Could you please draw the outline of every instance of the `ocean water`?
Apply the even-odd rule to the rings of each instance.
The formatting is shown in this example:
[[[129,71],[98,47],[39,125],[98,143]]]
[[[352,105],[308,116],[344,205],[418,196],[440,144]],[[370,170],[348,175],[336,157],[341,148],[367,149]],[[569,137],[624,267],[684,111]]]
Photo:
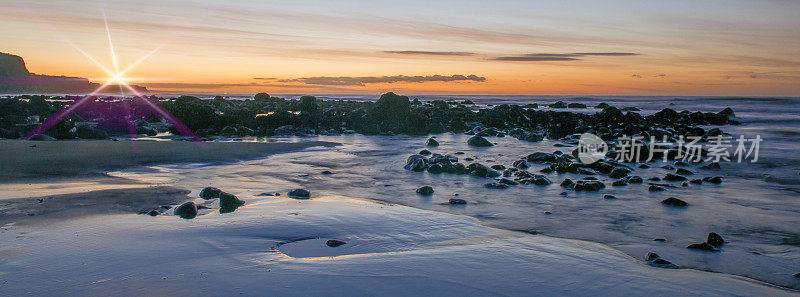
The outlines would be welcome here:
[[[557,184],[566,178],[577,180],[586,176],[551,173],[545,175],[554,183],[548,186],[520,185],[501,190],[483,187],[492,180],[465,175],[435,174],[413,172],[402,169],[407,157],[423,149],[443,154],[464,153],[459,159],[470,157],[488,166],[500,164],[510,167],[512,162],[534,152],[572,151],[553,140],[531,143],[508,137],[487,137],[497,145],[487,148],[469,147],[466,143],[469,136],[449,133],[436,135],[441,146],[434,148],[425,147],[426,136],[374,136],[354,135],[276,138],[250,138],[243,141],[300,141],[315,139],[342,143],[337,147],[317,148],[224,165],[190,164],[148,166],[109,173],[115,176],[156,184],[171,185],[192,189],[195,196],[204,186],[216,186],[246,200],[262,193],[284,193],[296,187],[312,191],[312,196],[333,195],[373,200],[475,217],[490,226],[551,236],[600,242],[620,250],[637,259],[642,259],[647,252],[655,252],[681,267],[740,275],[791,288],[800,288],[800,279],[792,275],[800,271],[800,165],[796,151],[800,148],[800,99],[748,99],[636,97],[581,98],[566,97],[420,97],[420,100],[441,99],[469,99],[483,105],[514,102],[547,104],[560,100],[585,103],[591,107],[577,112],[596,112],[591,106],[604,101],[616,107],[634,106],[649,114],[666,107],[681,110],[716,112],[731,106],[742,125],[720,127],[734,136],[761,137],[759,160],[755,163],[722,162],[720,170],[701,169],[697,164],[685,167],[695,173],[694,177],[723,176],[723,183],[682,186],[678,183],[664,192],[648,192],[646,184],[612,188],[610,178],[598,176],[608,187],[596,193],[566,191]],[[726,241],[720,252],[703,252],[686,249],[686,245],[703,242],[710,231],[723,236]],[[644,178],[661,177],[672,171],[660,168],[662,161],[655,161],[650,169],[635,168],[633,174]],[[689,202],[688,208],[663,207],[660,201],[670,196]],[[416,188],[428,185],[435,189],[434,195],[426,197],[415,194]],[[468,201],[468,205],[451,205],[446,202],[454,196]],[[530,171],[537,174],[542,165],[534,164]],[[603,199],[604,194],[614,195],[618,199]],[[321,174],[328,169],[332,174]],[[349,98],[366,100],[375,98]]]

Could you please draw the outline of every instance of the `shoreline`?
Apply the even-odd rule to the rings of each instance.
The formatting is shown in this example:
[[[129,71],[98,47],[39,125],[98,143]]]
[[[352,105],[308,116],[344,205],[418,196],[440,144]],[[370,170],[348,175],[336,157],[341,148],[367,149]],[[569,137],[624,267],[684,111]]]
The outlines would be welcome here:
[[[188,221],[172,216],[116,215],[94,218],[89,217],[46,229],[24,232],[12,226],[0,234],[2,250],[6,252],[0,267],[4,293],[35,293],[55,289],[45,285],[46,280],[57,278],[58,291],[70,295],[95,295],[107,292],[128,292],[132,294],[163,291],[185,296],[200,291],[217,295],[226,294],[270,292],[276,294],[337,292],[345,288],[389,296],[407,295],[412,288],[428,294],[470,293],[476,295],[547,293],[551,295],[571,295],[592,292],[599,295],[636,294],[666,294],[674,291],[676,285],[692,294],[796,295],[797,291],[738,276],[687,269],[666,269],[651,267],[616,250],[598,243],[533,235],[487,227],[470,217],[347,198],[326,196],[303,200],[274,197],[244,197],[249,203],[232,214],[209,213]],[[323,244],[328,239],[343,240],[346,244],[334,248]]]
[[[92,175],[104,176],[106,172],[131,167],[156,164],[189,163],[221,163],[234,162],[267,156],[273,154],[295,151],[316,146],[334,146],[339,144],[322,141],[307,141],[291,143],[212,142],[160,141],[132,141],[86,140],[35,141],[13,140],[0,140],[0,155],[7,157],[0,158],[0,179],[7,181],[39,180],[51,178],[73,177]]]

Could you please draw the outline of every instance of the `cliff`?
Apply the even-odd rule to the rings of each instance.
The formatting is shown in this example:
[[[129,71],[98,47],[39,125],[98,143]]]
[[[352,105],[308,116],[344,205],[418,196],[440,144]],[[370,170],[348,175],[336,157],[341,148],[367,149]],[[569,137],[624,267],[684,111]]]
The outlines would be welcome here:
[[[87,78],[59,76],[37,75],[29,72],[26,67],[23,58],[19,56],[0,52],[0,94],[43,94],[47,93],[54,94],[87,94],[96,90],[101,84],[92,83]],[[100,93],[118,93],[120,88],[108,86]],[[147,93],[146,88],[139,86],[131,86],[141,93]]]

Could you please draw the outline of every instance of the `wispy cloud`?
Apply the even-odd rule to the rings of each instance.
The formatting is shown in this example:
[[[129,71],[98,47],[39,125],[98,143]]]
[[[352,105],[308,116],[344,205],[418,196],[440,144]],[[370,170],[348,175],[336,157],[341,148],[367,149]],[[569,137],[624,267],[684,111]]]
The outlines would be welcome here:
[[[640,54],[627,52],[584,52],[582,53],[539,53],[527,54],[519,56],[504,56],[492,58],[491,60],[502,61],[571,61],[582,60],[582,57],[593,56],[634,56]]]
[[[382,76],[352,77],[311,77],[283,80],[280,82],[296,82],[311,85],[324,85],[329,86],[333,85],[340,86],[363,86],[367,84],[382,83],[412,83],[435,82],[484,82],[487,78],[474,75],[456,75],[448,76],[442,75],[414,76],[397,75],[393,76]]]
[[[468,56],[475,55],[475,53],[469,52],[444,51],[424,51],[406,50],[404,51],[384,51],[382,52],[391,54],[412,55],[423,55],[444,56]]]

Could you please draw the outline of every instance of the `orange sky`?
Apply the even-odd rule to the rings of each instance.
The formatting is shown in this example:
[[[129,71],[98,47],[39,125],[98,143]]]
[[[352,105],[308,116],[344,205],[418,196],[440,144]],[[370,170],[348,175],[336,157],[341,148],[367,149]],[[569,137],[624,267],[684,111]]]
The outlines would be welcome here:
[[[100,81],[109,76],[81,53],[78,48],[113,70],[103,18],[105,12],[121,69],[160,45],[159,50],[125,75],[155,92],[230,93],[269,92],[273,94],[376,94],[388,91],[410,94],[519,94],[800,96],[800,3],[793,1],[674,1],[665,4],[648,1],[572,1],[568,4],[528,1],[500,1],[465,3],[461,1],[407,2],[305,1],[294,3],[262,1],[138,1],[22,1],[0,0],[0,28],[3,38],[0,51],[23,56],[31,73],[77,76]],[[461,79],[471,75],[481,79]]]

